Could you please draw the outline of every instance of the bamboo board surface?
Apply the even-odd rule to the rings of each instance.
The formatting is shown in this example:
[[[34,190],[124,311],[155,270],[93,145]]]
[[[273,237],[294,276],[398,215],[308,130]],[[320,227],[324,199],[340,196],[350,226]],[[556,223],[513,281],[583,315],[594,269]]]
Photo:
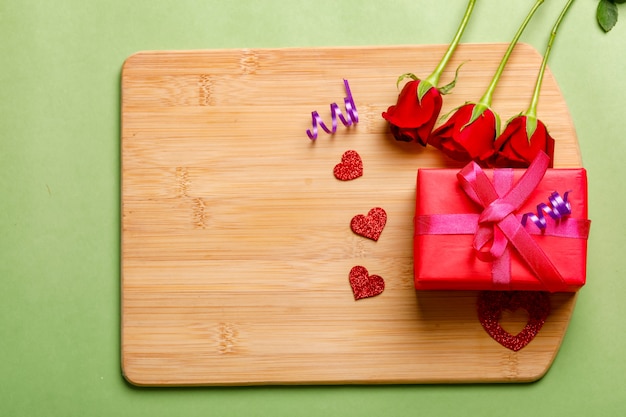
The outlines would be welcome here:
[[[143,52],[129,57],[122,70],[122,365],[125,378],[137,385],[223,385],[284,384],[514,382],[537,380],[549,369],[563,338],[575,304],[575,294],[552,294],[552,313],[536,338],[520,352],[509,351],[490,338],[482,328],[476,314],[476,292],[415,292],[413,285],[412,241],[416,170],[420,167],[460,167],[434,150],[395,142],[380,114],[397,99],[396,78],[409,71],[425,78],[444,53],[445,45],[420,46]],[[462,103],[480,99],[506,48],[504,44],[462,44],[441,80],[450,81],[457,66],[464,61],[455,90],[444,98],[443,114]],[[517,45],[494,96],[493,107],[504,121],[527,108],[541,57],[531,46]],[[577,138],[564,100],[548,68],[539,105],[539,115],[557,141],[555,167],[581,167]],[[335,136],[321,132],[313,143],[304,132],[311,127],[311,112],[317,110],[328,124],[330,117],[329,103],[337,102],[343,111],[344,79],[348,79],[361,121],[348,129],[340,123]],[[386,280],[386,288],[380,296],[355,301],[348,280],[349,270],[359,264]],[[351,218],[377,206],[385,209],[389,219],[377,243],[353,234],[349,226]],[[344,151],[355,149],[363,158],[364,176],[345,183],[334,178],[333,169]],[[514,313],[503,321],[504,328],[515,334],[525,323],[525,317]]]

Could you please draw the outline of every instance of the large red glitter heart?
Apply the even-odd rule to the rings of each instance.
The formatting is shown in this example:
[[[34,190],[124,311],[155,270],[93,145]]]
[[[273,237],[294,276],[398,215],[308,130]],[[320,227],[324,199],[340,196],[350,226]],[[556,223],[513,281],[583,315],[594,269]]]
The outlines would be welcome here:
[[[550,299],[548,294],[544,292],[526,291],[482,291],[478,297],[477,306],[479,321],[488,334],[501,345],[513,351],[519,351],[532,341],[544,324],[550,311]],[[514,336],[504,330],[500,324],[503,310],[515,311],[521,308],[528,312],[528,321],[520,333]]]
[[[363,175],[363,165],[362,160],[360,156],[356,151],[352,150],[348,150],[342,155],[341,162],[335,166],[333,172],[335,177],[340,180],[345,181],[352,180],[357,178]]]
[[[360,214],[353,217],[350,224],[351,230],[358,235],[377,241],[379,238],[385,226],[387,219],[387,215],[384,209],[379,207],[375,207],[368,212],[367,216]]]
[[[352,288],[355,300],[371,297],[381,294],[385,287],[385,283],[382,277],[375,275],[370,275],[365,267],[361,266],[354,266],[349,273],[349,281]]]

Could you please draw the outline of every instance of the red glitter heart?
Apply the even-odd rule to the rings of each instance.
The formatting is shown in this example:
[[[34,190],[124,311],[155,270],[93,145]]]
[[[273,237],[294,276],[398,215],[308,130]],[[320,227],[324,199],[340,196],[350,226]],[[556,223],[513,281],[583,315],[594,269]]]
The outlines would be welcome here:
[[[352,150],[348,150],[342,155],[341,162],[334,167],[334,176],[338,179],[344,181],[352,180],[357,178],[363,175],[363,164],[360,155],[356,151]]]
[[[385,226],[387,219],[387,215],[384,209],[376,207],[370,210],[366,216],[360,214],[353,217],[350,224],[351,229],[355,234],[377,241],[379,238]]]
[[[514,351],[519,351],[532,341],[544,324],[550,311],[550,299],[548,294],[544,292],[526,291],[483,291],[478,295],[477,308],[479,320],[484,329],[492,338],[503,346]],[[521,308],[528,312],[528,322],[519,334],[514,336],[503,329],[499,322],[502,316],[503,310],[515,311]]]
[[[361,266],[354,266],[349,273],[349,281],[352,288],[355,300],[371,297],[381,294],[385,287],[385,283],[382,277],[375,275],[370,275],[365,267]]]

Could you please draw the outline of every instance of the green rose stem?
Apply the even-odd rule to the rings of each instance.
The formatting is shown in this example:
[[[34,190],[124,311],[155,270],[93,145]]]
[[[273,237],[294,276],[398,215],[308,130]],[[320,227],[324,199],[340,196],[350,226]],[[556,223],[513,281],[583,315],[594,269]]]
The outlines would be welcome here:
[[[491,105],[493,94],[506,65],[507,62],[514,48],[526,27],[536,11],[542,4],[545,0],[537,0],[515,35],[504,55],[485,93],[480,100],[474,107],[470,120],[467,125],[471,124],[487,110]],[[499,125],[500,123],[499,116],[496,115],[496,120],[497,124],[496,129],[496,135],[499,135]]]
[[[527,117],[526,130],[527,134],[527,138],[529,142],[537,127],[537,107],[544,74],[547,63],[557,32],[559,26],[574,0],[568,0],[568,1],[555,23],[552,29],[548,43],[546,48],[537,78],[531,102],[529,107],[523,115]]]
[[[452,56],[456,48],[459,43],[471,16],[475,4],[475,0],[470,0],[468,4],[462,20],[452,41],[448,47],[446,52],[442,58],[438,65],[432,73],[418,85],[418,100],[421,100],[428,90],[433,87],[437,88],[440,77]],[[455,80],[440,89],[443,94],[447,94],[454,85],[456,81],[456,76]]]

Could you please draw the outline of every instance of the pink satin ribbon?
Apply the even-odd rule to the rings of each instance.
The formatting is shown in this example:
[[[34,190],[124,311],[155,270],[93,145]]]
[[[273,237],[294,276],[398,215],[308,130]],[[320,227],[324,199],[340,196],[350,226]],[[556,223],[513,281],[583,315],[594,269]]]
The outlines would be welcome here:
[[[416,219],[416,234],[474,234],[473,247],[478,259],[487,262],[492,262],[492,277],[495,287],[506,287],[510,284],[511,273],[510,246],[514,247],[527,265],[549,292],[564,291],[568,286],[557,269],[531,236],[538,233],[564,237],[587,238],[589,230],[589,221],[565,218],[557,225],[552,225],[543,231],[528,232],[515,213],[521,206],[541,181],[548,167],[549,157],[544,153],[540,153],[516,184],[512,185],[513,179],[513,171],[509,169],[494,169],[494,183],[492,183],[484,172],[476,163],[471,162],[456,175],[463,190],[470,198],[484,209],[481,214],[439,214],[419,216]]]

